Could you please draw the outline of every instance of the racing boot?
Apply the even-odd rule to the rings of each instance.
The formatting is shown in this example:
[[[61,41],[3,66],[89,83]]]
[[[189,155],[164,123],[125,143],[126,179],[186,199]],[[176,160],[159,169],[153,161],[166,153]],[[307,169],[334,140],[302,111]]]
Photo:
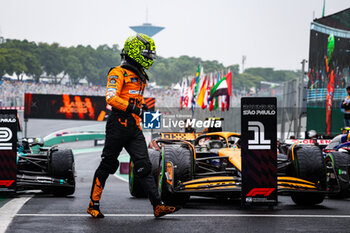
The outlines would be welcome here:
[[[179,210],[181,208],[179,207],[169,206],[164,204],[164,203],[161,202],[161,203],[155,206],[154,207],[154,215],[156,218],[161,217],[168,214],[171,214]]]
[[[104,218],[104,216],[100,210],[99,205],[99,203],[98,202],[94,202],[90,201],[89,206],[87,210],[87,214],[88,212],[92,217],[97,218]]]

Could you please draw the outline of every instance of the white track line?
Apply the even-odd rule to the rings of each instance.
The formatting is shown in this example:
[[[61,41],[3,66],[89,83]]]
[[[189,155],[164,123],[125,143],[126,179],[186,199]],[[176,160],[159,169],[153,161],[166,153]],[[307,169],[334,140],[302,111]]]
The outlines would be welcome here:
[[[1,233],[5,232],[12,220],[15,216],[45,216],[49,217],[51,216],[55,217],[64,216],[90,216],[86,214],[72,214],[74,215],[66,214],[61,215],[51,214],[45,215],[35,214],[17,214],[17,213],[27,201],[33,197],[33,195],[29,195],[31,196],[24,196],[19,198],[15,198],[9,201],[3,206],[0,209],[0,233]],[[125,182],[129,181],[115,174],[114,175],[115,177]],[[128,154],[123,154],[120,156],[124,156]],[[149,216],[153,216],[151,213]],[[146,215],[141,215],[142,216],[148,216]],[[80,154],[79,152],[75,154]],[[111,216],[107,214],[106,216]],[[139,215],[135,215],[135,216],[139,216]],[[86,153],[88,152],[83,152]]]
[[[174,214],[170,215],[167,215],[167,217],[222,217],[259,217],[280,218],[350,218],[350,215],[287,215],[267,214]],[[91,215],[86,214],[70,214],[66,213],[68,214],[16,214],[16,216],[27,217],[87,217]],[[110,217],[154,217],[154,215],[152,214],[105,214],[105,216]]]
[[[114,174],[113,174],[116,178],[120,180],[128,183],[129,181],[126,179],[120,176],[119,177],[116,173]],[[122,157],[129,156],[129,154],[121,154],[119,157],[119,158]]]
[[[11,222],[14,217],[15,217],[17,213],[22,207],[32,196],[29,196],[25,197],[15,198],[9,201],[3,206],[0,209],[0,232],[5,232],[8,226]]]

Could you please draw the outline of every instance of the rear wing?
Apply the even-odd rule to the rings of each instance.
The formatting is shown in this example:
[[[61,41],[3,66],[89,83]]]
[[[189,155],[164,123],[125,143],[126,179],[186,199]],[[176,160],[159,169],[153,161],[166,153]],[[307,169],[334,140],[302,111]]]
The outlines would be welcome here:
[[[168,132],[164,132],[162,133],[158,133],[152,134],[152,140],[157,139],[167,140],[172,141],[191,141],[195,140],[198,136],[202,135],[202,133],[178,133]]]
[[[327,146],[331,141],[331,139],[288,139],[284,141],[285,144],[290,145],[291,145],[298,142],[298,143],[305,144],[316,144],[316,143],[321,146]]]
[[[0,191],[15,191],[16,187],[17,167],[16,161],[17,159],[17,130],[19,126],[19,119],[17,114],[17,110],[0,110]]]

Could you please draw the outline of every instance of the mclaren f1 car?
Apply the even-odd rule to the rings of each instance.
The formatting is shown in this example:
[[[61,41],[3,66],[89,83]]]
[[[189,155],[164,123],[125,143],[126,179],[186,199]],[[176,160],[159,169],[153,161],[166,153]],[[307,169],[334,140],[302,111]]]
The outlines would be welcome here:
[[[152,163],[152,172],[155,180],[158,185],[158,189],[163,201],[170,204],[185,204],[191,196],[227,197],[227,198],[240,197],[242,184],[241,163],[241,145],[240,134],[232,132],[212,132],[207,134],[181,133],[162,133],[151,142],[149,151],[150,159]],[[278,193],[292,196],[292,200],[299,205],[313,205],[322,203],[327,193],[332,192],[339,192],[334,169],[330,166],[326,166],[325,160],[319,147],[315,146],[295,143],[289,147],[286,154],[279,153],[277,157],[278,179]],[[145,195],[137,180],[133,175],[133,166],[131,161],[129,173],[129,186],[131,195],[138,197]]]

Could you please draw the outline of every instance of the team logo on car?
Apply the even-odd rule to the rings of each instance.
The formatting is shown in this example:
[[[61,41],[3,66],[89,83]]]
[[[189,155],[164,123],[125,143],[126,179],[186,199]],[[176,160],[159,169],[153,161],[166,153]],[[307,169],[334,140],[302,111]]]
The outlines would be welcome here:
[[[154,112],[144,112],[143,119],[143,128],[146,129],[160,129],[161,127],[161,113],[158,111]]]

